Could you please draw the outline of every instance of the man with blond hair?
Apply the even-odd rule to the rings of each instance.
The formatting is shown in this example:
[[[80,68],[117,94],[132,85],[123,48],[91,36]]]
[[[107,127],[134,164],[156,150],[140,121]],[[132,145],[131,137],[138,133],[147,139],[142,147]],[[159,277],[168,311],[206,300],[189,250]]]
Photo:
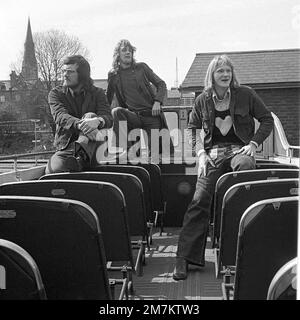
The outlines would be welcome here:
[[[140,128],[146,131],[146,137],[148,141],[148,150],[150,155],[151,147],[151,130],[155,129],[159,130],[163,128],[167,128],[166,120],[162,110],[162,107],[167,91],[165,82],[161,78],[157,76],[147,64],[136,61],[134,56],[136,49],[128,40],[123,39],[119,41],[114,51],[113,60],[113,67],[108,76],[108,84],[107,95],[109,103],[112,105],[113,127],[117,142],[117,146],[121,147],[127,151],[128,137],[128,133],[133,129]],[[120,124],[121,122],[126,123],[127,127]]]
[[[191,113],[188,126],[194,147],[198,157],[199,165],[198,177],[193,198],[185,214],[182,228],[179,236],[175,269],[173,275],[174,280],[186,280],[189,264],[204,266],[205,262],[205,250],[209,224],[211,203],[216,181],[221,175],[230,170],[234,171],[255,169],[255,152],[258,147],[269,135],[273,127],[273,117],[254,90],[248,87],[239,85],[232,62],[225,54],[213,58],[208,67],[205,79],[204,91],[197,98]],[[254,117],[260,123],[257,131],[255,132]],[[200,128],[204,131],[203,141],[200,135]]]

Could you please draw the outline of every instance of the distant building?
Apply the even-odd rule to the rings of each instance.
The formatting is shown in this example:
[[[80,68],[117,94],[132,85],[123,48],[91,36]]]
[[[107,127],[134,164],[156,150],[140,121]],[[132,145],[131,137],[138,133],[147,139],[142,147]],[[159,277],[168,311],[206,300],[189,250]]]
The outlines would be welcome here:
[[[108,83],[107,79],[93,79],[94,83],[95,86],[101,88],[106,92],[108,84]]]
[[[180,92],[178,88],[173,87],[169,90],[167,90],[167,95],[166,99],[164,103],[165,106],[192,106],[194,102],[195,96],[196,95],[192,92]],[[108,83],[107,79],[93,79],[94,83],[95,86],[101,88],[106,92],[108,84]]]
[[[192,106],[194,101],[195,95],[194,93],[184,92],[180,92],[178,88],[174,88],[174,87],[169,90],[167,90],[167,98],[164,105],[169,106]]]
[[[240,83],[252,87],[263,100],[270,110],[274,112],[280,119],[287,135],[288,140],[291,145],[299,145],[299,125],[300,81],[300,49],[286,49],[282,50],[269,50],[236,52],[226,52],[233,62]],[[221,54],[225,52],[215,52],[213,53],[197,53],[195,58],[180,88],[181,92],[194,92],[196,96],[202,92],[206,71],[209,63],[215,55]]]
[[[38,80],[38,71],[37,62],[35,54],[35,49],[32,34],[30,22],[28,18],[28,22],[26,38],[24,46],[24,54],[22,66],[21,76],[23,77],[24,81],[27,85],[27,86],[36,84]]]
[[[22,65],[22,70],[20,74],[18,74],[13,70],[10,75],[10,80],[6,80],[0,81],[0,113],[9,113],[19,120],[28,119],[43,119],[47,105],[45,98],[45,90],[43,85],[38,76],[38,70],[30,22],[29,18],[28,20],[26,39],[24,45],[24,53]]]

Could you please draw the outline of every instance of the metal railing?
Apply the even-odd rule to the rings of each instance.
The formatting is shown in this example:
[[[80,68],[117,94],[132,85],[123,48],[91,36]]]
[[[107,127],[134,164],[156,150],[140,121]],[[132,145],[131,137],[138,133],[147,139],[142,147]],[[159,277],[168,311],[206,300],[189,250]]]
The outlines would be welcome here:
[[[273,150],[274,156],[278,155],[279,156],[283,156],[288,157],[291,161],[291,158],[295,156],[295,151],[300,150],[300,146],[298,146],[290,145],[288,141],[281,122],[277,116],[273,113],[272,114],[274,121],[274,131]]]
[[[37,156],[43,156],[50,155],[54,154],[55,151],[44,151],[42,152],[36,152],[30,153],[16,154],[1,156],[0,157],[0,165],[3,164],[3,161],[8,160],[13,160],[13,170],[16,171],[18,170],[18,160],[31,157],[34,157],[33,161],[34,161],[36,166],[38,165],[38,161]]]

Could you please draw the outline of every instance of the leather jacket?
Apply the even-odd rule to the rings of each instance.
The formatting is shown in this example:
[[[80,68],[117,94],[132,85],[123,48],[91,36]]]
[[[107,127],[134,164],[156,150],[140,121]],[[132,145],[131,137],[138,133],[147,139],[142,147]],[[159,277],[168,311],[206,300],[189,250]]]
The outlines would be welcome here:
[[[154,101],[159,101],[162,105],[166,96],[167,90],[165,82],[155,74],[151,68],[147,64],[140,62],[142,63],[135,63],[132,67],[138,86],[139,91],[148,102],[149,100],[149,104],[153,105]],[[110,71],[108,75],[108,79],[107,98],[110,105],[112,105],[113,100],[115,94],[119,105],[124,108],[128,108],[125,99],[122,88],[122,85],[119,73]],[[162,128],[167,128],[166,120],[164,115],[162,111],[161,116]]]
[[[240,86],[235,88],[231,88],[231,96],[229,108],[233,124],[234,131],[238,138],[246,145],[251,141],[256,142],[259,146],[269,135],[273,128],[273,117],[263,102],[254,90],[246,86]],[[194,106],[190,115],[188,127],[189,130],[192,137],[192,143],[197,152],[201,149],[209,150],[212,146],[212,135],[215,124],[215,107],[212,95],[212,92],[205,91],[196,98]],[[194,129],[203,129],[204,133],[203,142],[199,134],[191,134]],[[258,129],[255,133],[255,127],[254,118],[257,119],[260,124]]]
[[[84,114],[91,112],[95,113],[97,116],[101,116],[105,122],[105,128],[111,127],[113,122],[110,108],[103,90],[94,86],[85,92],[85,97],[80,111],[76,106],[75,102],[68,88],[64,86],[58,86],[51,90],[48,97],[51,113],[56,125],[56,131],[54,141],[54,146],[59,150],[63,150],[67,148],[69,144],[77,139],[80,131],[75,127]]]

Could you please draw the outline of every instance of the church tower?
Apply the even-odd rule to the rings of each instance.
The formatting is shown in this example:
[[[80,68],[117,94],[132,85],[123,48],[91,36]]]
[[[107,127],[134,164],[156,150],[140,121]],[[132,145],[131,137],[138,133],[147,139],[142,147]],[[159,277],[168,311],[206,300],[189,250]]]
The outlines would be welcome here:
[[[38,75],[37,60],[36,60],[34,44],[32,34],[30,22],[30,20],[28,17],[27,33],[25,42],[24,47],[24,54],[21,73],[22,77],[26,83],[30,84],[34,84],[38,79]]]

